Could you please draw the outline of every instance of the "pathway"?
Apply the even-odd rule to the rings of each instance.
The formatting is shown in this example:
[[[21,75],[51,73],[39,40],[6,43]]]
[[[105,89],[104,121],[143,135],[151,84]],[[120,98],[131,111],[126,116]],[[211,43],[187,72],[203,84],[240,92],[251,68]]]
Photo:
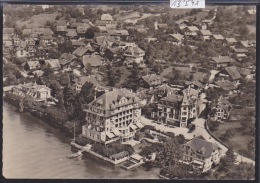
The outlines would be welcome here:
[[[185,138],[189,140],[197,136],[203,136],[207,141],[215,143],[222,149],[221,151],[221,155],[224,156],[228,149],[228,148],[223,145],[212,137],[207,131],[205,128],[205,124],[206,120],[202,118],[198,118],[193,121],[192,123],[196,126],[195,130],[191,133],[188,133],[188,128],[181,128],[177,127],[173,128],[168,127],[162,124],[158,124],[153,122],[153,120],[148,119],[142,116],[141,119],[141,123],[144,125],[148,125],[153,126],[158,130],[162,131],[163,132],[172,132],[176,135],[182,134]],[[251,163],[255,164],[255,161],[235,153],[237,156],[237,162],[242,162]]]
[[[194,136],[190,133],[188,133],[188,128],[178,128],[180,127],[173,128],[166,126],[162,124],[158,124],[156,123],[152,120],[146,118],[142,116],[141,119],[141,123],[144,125],[148,125],[156,127],[154,128],[163,132],[171,132],[175,134],[176,135],[181,135],[179,134],[185,135],[183,136],[187,139],[192,139],[193,137]]]
[[[193,123],[196,127],[193,133],[194,135],[199,136],[197,135],[202,135],[206,140],[217,144],[222,150],[221,151],[221,155],[223,156],[227,152],[228,148],[223,145],[212,137],[206,130],[205,128],[205,124],[206,120],[202,118],[197,118]],[[240,155],[237,153],[234,154],[237,156],[237,163],[240,162],[252,163],[255,164],[255,161],[254,161],[250,159]]]

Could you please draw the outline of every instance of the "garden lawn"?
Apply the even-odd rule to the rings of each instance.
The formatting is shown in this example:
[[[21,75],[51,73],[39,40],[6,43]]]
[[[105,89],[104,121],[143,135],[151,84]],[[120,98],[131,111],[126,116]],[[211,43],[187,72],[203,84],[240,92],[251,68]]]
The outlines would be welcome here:
[[[250,35],[252,33],[254,33],[255,35],[256,31],[256,26],[248,25],[247,26],[247,27],[249,30]]]
[[[163,77],[169,75],[172,71],[173,66],[170,66],[168,67],[161,72],[163,73],[159,74]]]
[[[238,122],[225,122],[227,123],[220,124],[218,130],[211,133],[215,134],[213,135],[219,138],[229,129],[234,129],[236,130],[236,134],[232,137],[230,137],[228,141],[222,141],[229,147],[233,146],[234,151],[244,156],[252,159],[254,158],[253,154],[249,152],[247,146],[249,143],[254,137],[249,135],[246,135],[242,134],[242,131],[238,129],[242,128],[241,124]]]
[[[19,21],[19,19],[16,23],[18,27],[19,28],[20,28],[25,25],[26,26],[32,26],[34,24],[35,27],[41,27],[45,25],[47,20],[48,21],[53,22],[58,14],[58,13],[49,14],[45,13],[43,14],[35,15],[33,16],[29,19],[25,21]]]

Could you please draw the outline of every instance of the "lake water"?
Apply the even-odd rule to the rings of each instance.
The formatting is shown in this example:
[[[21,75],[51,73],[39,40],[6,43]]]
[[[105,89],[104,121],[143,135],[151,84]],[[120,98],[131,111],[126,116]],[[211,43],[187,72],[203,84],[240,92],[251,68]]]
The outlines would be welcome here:
[[[146,171],[142,166],[132,170],[127,171],[119,167],[115,167],[108,163],[85,154],[81,160],[75,159],[69,159],[65,157],[73,152],[70,145],[70,140],[65,134],[43,122],[43,121],[27,113],[19,113],[15,107],[9,104],[5,103],[3,105],[3,174],[5,178],[53,178],[92,179],[158,179],[159,169],[154,169],[150,171]]]

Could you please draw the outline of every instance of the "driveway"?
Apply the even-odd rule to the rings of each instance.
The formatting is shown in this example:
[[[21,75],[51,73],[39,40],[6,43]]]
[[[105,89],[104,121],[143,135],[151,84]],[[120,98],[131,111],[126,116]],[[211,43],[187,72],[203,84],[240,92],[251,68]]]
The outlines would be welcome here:
[[[197,136],[202,136],[208,141],[217,144],[221,149],[221,155],[224,156],[228,149],[228,148],[223,145],[212,137],[207,131],[205,128],[205,124],[206,120],[202,118],[198,118],[193,121],[192,123],[196,126],[195,130],[191,133],[188,133],[188,128],[181,128],[177,127],[173,128],[166,126],[162,124],[158,124],[153,122],[153,120],[148,119],[142,116],[141,119],[141,123],[144,125],[148,125],[153,126],[158,130],[159,130],[163,132],[172,132],[176,135],[182,134],[185,138],[189,140]],[[252,163],[255,164],[255,161],[235,153],[236,156],[237,154],[237,163],[240,162]]]
[[[156,127],[154,128],[163,132],[172,132],[176,135],[182,134],[187,139],[192,139],[193,137],[194,136],[190,133],[188,133],[188,128],[181,128],[177,127],[173,128],[166,126],[162,124],[158,124],[153,122],[153,120],[145,118],[146,117],[141,116],[141,123],[144,125],[148,125]]]

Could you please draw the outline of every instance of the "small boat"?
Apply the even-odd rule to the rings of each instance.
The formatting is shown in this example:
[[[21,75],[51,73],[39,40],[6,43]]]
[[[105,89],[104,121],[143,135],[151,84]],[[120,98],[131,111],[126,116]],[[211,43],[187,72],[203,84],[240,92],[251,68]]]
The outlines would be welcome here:
[[[79,157],[78,158],[82,157],[83,153],[80,151],[78,151],[79,152],[66,156],[70,159],[75,158]]]

